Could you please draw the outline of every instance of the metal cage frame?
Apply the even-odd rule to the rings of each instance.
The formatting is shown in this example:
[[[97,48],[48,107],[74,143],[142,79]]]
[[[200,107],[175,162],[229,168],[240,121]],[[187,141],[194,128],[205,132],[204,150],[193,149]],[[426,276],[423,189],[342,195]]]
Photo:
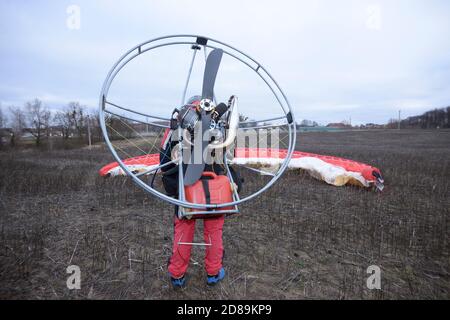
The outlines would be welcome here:
[[[115,63],[108,73],[101,90],[99,105],[99,114],[100,124],[105,141],[114,158],[125,173],[132,178],[133,182],[151,194],[165,201],[185,209],[190,208],[191,212],[185,212],[181,215],[206,214],[218,214],[214,209],[226,207],[234,207],[230,210],[221,210],[220,213],[238,213],[237,205],[252,199],[266,191],[281,177],[288,165],[295,147],[296,139],[296,125],[294,115],[288,99],[279,85],[266,69],[252,57],[233,47],[223,42],[203,36],[182,34],[159,37],[142,43],[134,47],[121,56]],[[276,173],[272,175],[272,179],[262,188],[244,198],[240,199],[236,191],[233,194],[233,202],[218,204],[198,204],[189,202],[184,199],[183,177],[182,170],[179,170],[180,177],[179,182],[179,198],[175,199],[151,187],[139,178],[142,174],[134,174],[124,163],[117,153],[109,138],[105,121],[105,113],[119,116],[106,109],[106,105],[111,105],[120,109],[142,116],[153,119],[170,121],[170,119],[142,113],[113,104],[107,100],[109,89],[114,79],[127,63],[144,53],[151,50],[172,45],[190,45],[194,52],[182,98],[183,105],[197,49],[203,47],[206,57],[206,49],[222,49],[225,54],[243,63],[259,75],[272,92],[283,111],[285,116],[257,121],[253,123],[262,123],[262,126],[242,127],[242,129],[256,129],[268,127],[265,122],[269,121],[286,119],[286,123],[272,126],[288,126],[289,142],[287,155]],[[163,127],[168,126],[120,116],[129,120]],[[232,180],[229,170],[227,170],[228,177]],[[182,157],[179,158],[179,166],[182,162]],[[159,170],[160,166],[150,171]],[[228,167],[227,160],[224,164]],[[209,211],[198,211],[207,209]]]

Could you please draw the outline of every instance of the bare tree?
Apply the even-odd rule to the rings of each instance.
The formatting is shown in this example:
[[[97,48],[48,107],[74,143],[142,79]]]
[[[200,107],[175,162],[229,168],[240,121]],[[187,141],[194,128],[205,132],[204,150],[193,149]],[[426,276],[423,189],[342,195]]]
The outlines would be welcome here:
[[[118,140],[131,138],[135,137],[135,130],[133,130],[133,123],[127,120],[117,116],[111,115],[105,118],[105,122],[108,128],[109,136],[114,140]]]
[[[450,128],[450,107],[445,107],[447,108],[443,108],[431,110],[421,115],[408,117],[408,118],[401,120],[402,127],[411,128],[433,129],[446,128]]]
[[[4,136],[6,132],[6,128],[5,128],[7,120],[6,117],[7,116],[3,113],[3,109],[1,103],[0,104],[0,149],[2,149],[4,144],[3,141]]]
[[[73,125],[71,113],[66,110],[67,111],[58,111],[55,115],[55,123],[60,127],[62,136],[64,140],[68,139],[70,135]]]
[[[99,112],[95,111],[86,115],[85,121],[86,125],[87,133],[87,141],[88,145],[91,145],[97,142],[102,141],[103,141],[103,135],[102,130],[100,126],[100,117]]]
[[[82,138],[84,131],[85,133],[86,122],[85,107],[81,105],[77,102],[70,102],[63,110],[56,113],[55,117],[55,121],[60,128],[61,128],[61,132],[64,139],[68,139],[72,133],[76,133],[79,138]]]
[[[11,128],[10,144],[13,148],[16,144],[21,138],[23,131],[26,126],[26,119],[25,114],[22,108],[13,106],[12,105],[9,109],[11,116],[10,124]]]
[[[44,106],[40,100],[36,99],[25,104],[27,113],[28,122],[30,127],[28,131],[34,136],[37,146],[40,146],[44,134],[48,134],[49,130],[51,116],[51,112]]]
[[[3,112],[3,109],[1,103],[0,104],[0,128],[4,128],[6,123],[6,117]]]
[[[92,137],[94,141],[103,141],[103,135],[102,130],[100,126],[100,117],[98,112],[94,112],[90,117],[90,123],[91,127]]]
[[[85,113],[84,106],[81,105],[77,102],[71,102],[68,104],[67,111],[69,112],[73,126],[79,138],[82,138],[83,132],[85,128]]]

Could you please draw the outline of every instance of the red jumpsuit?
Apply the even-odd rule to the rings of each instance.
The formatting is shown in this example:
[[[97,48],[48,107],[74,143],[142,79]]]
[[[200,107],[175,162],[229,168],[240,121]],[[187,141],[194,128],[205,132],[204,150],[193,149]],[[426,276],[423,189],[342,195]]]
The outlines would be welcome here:
[[[171,276],[176,279],[184,276],[187,270],[189,263],[192,246],[191,244],[179,244],[180,242],[187,243],[192,243],[194,238],[196,219],[179,219],[175,214],[174,223],[174,232],[172,256],[169,261],[168,270]],[[224,215],[203,219],[204,223],[204,243],[209,245],[206,246],[205,263],[205,268],[208,275],[217,275],[222,267],[223,250],[223,243],[222,236],[224,220]],[[166,130],[160,147],[164,150],[171,143],[169,130]]]
[[[179,219],[175,215],[174,222],[174,234],[172,255],[169,261],[168,271],[174,279],[183,277],[187,270],[189,263],[192,245],[188,244],[178,244],[181,242],[188,243],[192,243],[194,238],[195,226],[196,219]],[[205,262],[205,268],[208,275],[216,275],[222,267],[223,247],[222,235],[224,220],[224,215],[218,217],[203,219],[204,227],[204,243],[211,245],[206,247]]]

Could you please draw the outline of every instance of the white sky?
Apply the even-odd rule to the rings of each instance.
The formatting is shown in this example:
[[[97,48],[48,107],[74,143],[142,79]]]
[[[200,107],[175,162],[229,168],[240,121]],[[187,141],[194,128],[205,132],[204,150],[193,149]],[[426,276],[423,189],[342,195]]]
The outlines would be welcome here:
[[[50,107],[56,109],[74,99],[95,109],[103,81],[109,69],[121,54],[137,44],[159,36],[173,34],[200,34],[226,42],[253,56],[267,68],[285,91],[294,109],[297,119],[309,119],[324,123],[352,119],[352,123],[385,122],[396,116],[400,108],[404,116],[419,114],[431,108],[450,105],[450,1],[423,1],[406,0],[384,1],[349,0],[337,1],[76,1],[23,1],[1,0],[0,5],[0,101],[3,106],[20,105],[37,96]],[[162,109],[156,113],[169,112],[180,98],[190,58],[189,49],[143,56],[120,75],[110,92],[123,104],[159,105]],[[216,93],[221,100],[237,93],[246,114],[253,118],[270,113],[271,103],[263,86],[232,62],[224,60],[218,79]],[[66,26],[69,15],[66,11],[69,5],[77,5],[80,9],[80,29],[72,30]],[[190,93],[200,91],[201,65],[199,60]]]

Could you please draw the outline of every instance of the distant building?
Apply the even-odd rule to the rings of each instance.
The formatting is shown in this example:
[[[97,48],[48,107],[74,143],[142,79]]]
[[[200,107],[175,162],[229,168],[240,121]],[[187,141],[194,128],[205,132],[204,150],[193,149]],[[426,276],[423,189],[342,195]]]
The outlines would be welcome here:
[[[344,129],[351,129],[352,127],[351,125],[343,123],[330,123],[325,127],[329,128]]]
[[[363,129],[383,129],[384,127],[384,125],[381,125],[372,123],[368,123],[364,125],[361,125],[360,128]]]
[[[245,120],[245,121],[240,122],[239,127],[242,128],[251,128],[257,126],[259,124],[260,126],[260,123],[256,121],[249,120]]]

